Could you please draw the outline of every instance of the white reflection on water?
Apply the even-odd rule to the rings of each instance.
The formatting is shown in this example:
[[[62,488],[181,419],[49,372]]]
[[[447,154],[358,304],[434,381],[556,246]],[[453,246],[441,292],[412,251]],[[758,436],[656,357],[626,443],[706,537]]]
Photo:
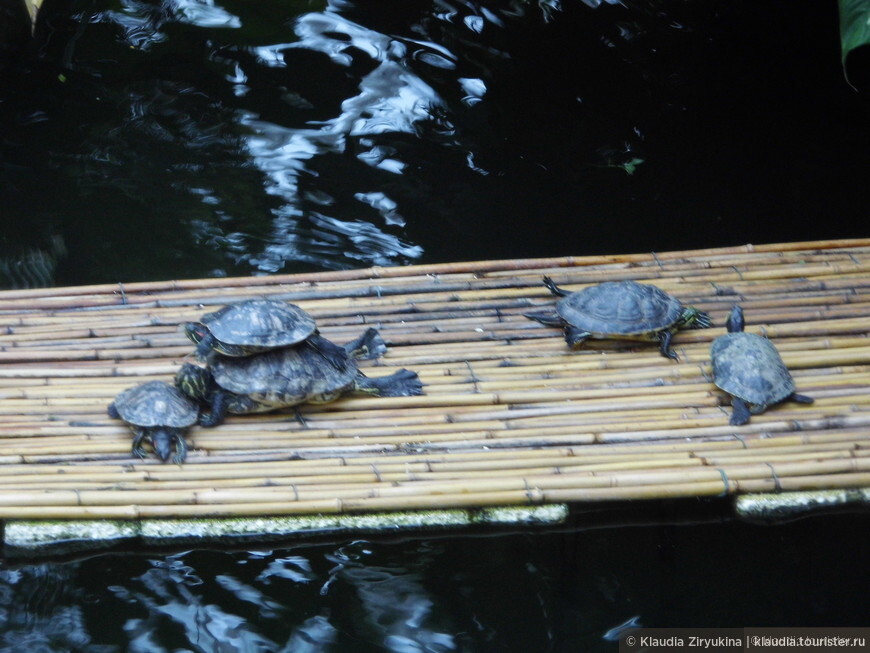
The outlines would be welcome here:
[[[181,22],[186,22],[200,27],[213,28],[240,28],[242,24],[240,19],[226,10],[219,6],[215,5],[214,0],[175,0],[175,11],[179,13],[182,18]]]
[[[400,565],[374,565],[370,559],[373,553],[366,541],[357,541],[341,548],[326,557],[336,565],[330,572],[331,579],[324,585],[324,592],[330,591],[330,585],[341,585],[352,588],[355,592],[359,609],[365,620],[365,624],[358,624],[363,632],[370,632],[366,639],[394,653],[444,653],[458,649],[452,634],[434,630],[435,614],[445,606],[436,607],[429,592],[424,585],[421,574]]]
[[[433,88],[408,69],[404,63],[407,52],[403,44],[390,37],[358,25],[335,13],[326,12],[301,15],[292,27],[299,38],[297,42],[257,47],[253,49],[259,63],[272,68],[287,66],[284,53],[290,49],[302,48],[327,54],[335,64],[346,67],[352,64],[350,48],[366,53],[377,65],[358,82],[359,94],[343,100],[339,115],[299,128],[280,126],[248,113],[239,118],[252,134],[247,137],[247,147],[253,161],[267,176],[266,193],[282,198],[282,206],[274,210],[273,230],[268,243],[252,262],[263,272],[279,271],[286,260],[306,261],[322,265],[337,257],[328,255],[338,250],[347,259],[356,259],[362,264],[391,265],[398,260],[419,258],[423,252],[422,247],[404,242],[400,237],[364,220],[346,220],[302,209],[298,178],[307,172],[306,162],[319,155],[346,152],[349,138],[354,138],[356,159],[372,167],[396,174],[403,173],[404,163],[393,158],[380,146],[365,140],[366,136],[388,133],[416,134],[418,123],[431,119],[433,109],[444,104]],[[379,211],[386,225],[404,226],[404,220],[397,211],[397,203],[380,188],[361,188],[353,197]],[[234,75],[237,95],[242,93],[243,74],[238,69]],[[299,228],[303,218],[310,229]]]
[[[12,653],[52,653],[56,652],[115,653],[115,647],[94,644],[85,624],[81,604],[81,593],[76,590],[71,578],[74,570],[62,566],[46,564],[35,564],[18,569],[0,569],[0,651]]]

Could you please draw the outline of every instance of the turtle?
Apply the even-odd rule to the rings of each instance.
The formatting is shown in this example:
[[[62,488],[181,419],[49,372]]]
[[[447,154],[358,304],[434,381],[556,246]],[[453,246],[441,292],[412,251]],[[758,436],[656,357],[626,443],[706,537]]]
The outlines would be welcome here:
[[[358,368],[356,359],[368,356],[367,350],[372,348],[369,334],[376,331],[372,328],[361,337],[343,347],[335,346],[344,353],[341,367],[330,364],[312,347],[298,346],[281,348],[245,357],[232,358],[211,354],[205,368],[186,362],[178,372],[175,379],[176,386],[190,398],[209,406],[208,412],[202,415],[199,422],[203,426],[211,427],[222,423],[227,413],[238,414],[265,412],[306,403],[323,404],[331,402],[350,392],[366,393],[377,396],[410,396],[422,394],[422,384],[417,374],[407,369],[401,369],[390,375],[376,379],[367,377]]]
[[[523,315],[548,326],[564,327],[565,340],[572,349],[578,349],[588,338],[651,341],[659,341],[661,355],[677,361],[679,357],[670,347],[673,332],[683,328],[707,328],[711,326],[709,315],[705,312],[692,307],[686,307],[677,299],[653,285],[641,284],[631,280],[604,282],[577,292],[568,292],[558,287],[551,278],[545,276],[542,281],[553,294],[562,298],[557,303],[554,311],[527,313]]]
[[[141,458],[145,457],[144,442],[150,443],[154,451],[162,461],[180,463],[185,461],[187,450],[184,434],[187,429],[197,423],[199,415],[198,405],[175,387],[163,381],[151,381],[126,389],[119,393],[108,407],[107,413],[111,418],[120,419],[128,423],[135,434],[131,453]]]
[[[340,367],[344,350],[325,339],[311,338],[319,334],[314,320],[308,313],[294,304],[272,299],[253,299],[225,306],[216,311],[203,315],[199,322],[188,322],[183,325],[187,337],[196,344],[196,357],[204,361],[211,350],[228,357],[243,357],[277,348],[304,343],[315,348],[332,363]]]
[[[733,409],[729,423],[734,426],[746,424],[752,414],[762,413],[769,406],[785,401],[807,404],[813,403],[813,398],[797,393],[795,383],[774,344],[764,336],[744,332],[744,315],[741,307],[735,304],[726,322],[727,333],[716,338],[711,345],[711,355],[714,385],[732,396],[731,404]]]

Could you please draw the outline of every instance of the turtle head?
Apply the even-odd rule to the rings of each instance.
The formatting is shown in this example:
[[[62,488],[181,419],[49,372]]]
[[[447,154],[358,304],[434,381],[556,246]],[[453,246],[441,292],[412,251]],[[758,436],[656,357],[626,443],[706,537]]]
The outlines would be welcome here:
[[[148,435],[148,439],[155,453],[162,462],[167,462],[182,463],[186,456],[187,447],[182,436],[176,429],[168,428],[155,428],[150,431]]]
[[[148,438],[155,453],[163,462],[167,462],[173,454],[173,437],[168,429],[157,428],[151,431]]]
[[[206,401],[209,392],[212,379],[208,370],[191,363],[184,363],[176,374],[175,381],[175,386],[183,393],[187,396],[196,401]]]
[[[680,319],[681,326],[684,328],[693,329],[699,329],[708,328],[712,326],[709,314],[693,307],[685,307]]]
[[[738,305],[735,305],[732,309],[727,319],[726,324],[727,332],[732,333],[740,332],[744,331],[745,322],[742,308]]]
[[[196,357],[203,360],[214,347],[215,339],[206,325],[199,322],[188,322],[183,325],[184,332],[191,341],[197,345],[196,350]]]

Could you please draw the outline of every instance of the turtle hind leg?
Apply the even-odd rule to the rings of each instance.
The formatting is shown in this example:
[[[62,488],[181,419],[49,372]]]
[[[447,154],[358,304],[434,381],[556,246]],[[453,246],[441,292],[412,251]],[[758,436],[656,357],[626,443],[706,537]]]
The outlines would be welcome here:
[[[733,426],[743,425],[749,422],[751,414],[749,407],[744,400],[734,396],[731,403],[733,410],[729,423]]]
[[[796,393],[794,393],[787,398],[788,401],[804,404],[810,404],[814,403],[814,399],[808,396]]]
[[[565,327],[565,338],[566,342],[571,349],[579,349],[591,335],[591,333],[569,325]]]
[[[416,373],[403,368],[388,376],[377,378],[370,378],[360,373],[356,386],[357,391],[382,397],[416,396],[423,394],[423,385]]]
[[[570,293],[558,287],[552,279],[548,276],[543,276],[543,282],[544,284],[552,294],[561,297],[567,296]]]
[[[665,357],[678,362],[680,357],[671,349],[672,331],[664,331],[659,335],[660,347],[660,353]]]
[[[369,360],[376,359],[383,355],[387,350],[387,346],[383,339],[375,328],[369,328],[359,337],[345,344],[344,348],[348,356],[362,360]]]
[[[345,370],[348,364],[348,352],[346,348],[338,345],[327,339],[319,335],[312,335],[303,343],[312,348],[332,366],[339,371]]]
[[[555,311],[544,311],[546,312],[528,313],[523,313],[524,317],[534,320],[546,326],[558,327],[562,327],[564,323]]]

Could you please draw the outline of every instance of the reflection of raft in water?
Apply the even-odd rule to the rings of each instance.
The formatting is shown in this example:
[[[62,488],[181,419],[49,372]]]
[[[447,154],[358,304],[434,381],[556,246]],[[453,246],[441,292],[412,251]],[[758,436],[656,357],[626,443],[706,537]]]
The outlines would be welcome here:
[[[0,520],[81,520],[143,537],[146,528],[214,537],[215,533],[409,525],[471,523],[470,510],[518,505],[517,520],[564,513],[565,506],[630,499],[742,496],[797,491],[845,492],[870,486],[870,373],[870,240],[740,247],[675,253],[462,263],[232,279],[211,279],[0,292],[0,466]],[[290,412],[234,417],[216,429],[190,428],[188,460],[182,466],[131,458],[127,427],[105,415],[106,404],[122,389],[150,379],[170,379],[192,350],[179,325],[226,303],[263,295],[297,303],[314,316],[325,337],[344,343],[369,325],[377,327],[390,348],[383,360],[361,362],[365,375],[378,379],[404,367],[418,372],[427,390],[423,397],[344,398],[332,405],[303,407],[304,425]],[[675,333],[672,344],[681,362],[664,359],[654,347],[623,341],[596,341],[569,352],[559,330],[527,320],[522,313],[552,308],[554,299],[540,281],[545,274],[571,292],[605,280],[631,279],[652,284],[711,314],[715,328]],[[779,404],[742,426],[729,426],[728,398],[712,384],[709,348],[737,301],[751,317],[749,330],[772,339],[802,391],[815,398],[813,405]],[[828,505],[801,497],[801,506]]]

